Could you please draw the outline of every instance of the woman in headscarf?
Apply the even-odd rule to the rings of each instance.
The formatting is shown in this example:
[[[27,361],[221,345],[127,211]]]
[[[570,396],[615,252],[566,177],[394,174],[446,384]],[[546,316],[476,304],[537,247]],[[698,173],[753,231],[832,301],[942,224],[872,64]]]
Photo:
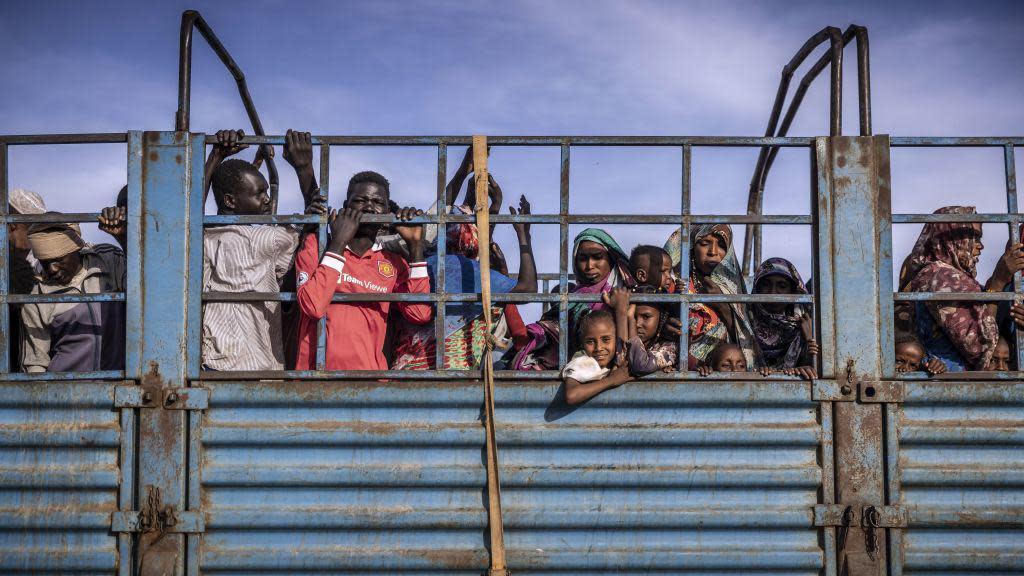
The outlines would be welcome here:
[[[568,286],[569,293],[600,294],[611,292],[612,288],[623,287],[632,288],[635,283],[629,271],[628,257],[610,235],[602,229],[589,228],[579,233],[574,240],[572,265],[577,283]],[[513,364],[515,370],[558,370],[559,307],[555,304],[544,314],[539,322],[527,326],[528,340],[517,352]],[[582,317],[592,310],[608,309],[606,304],[599,302],[571,302],[567,307],[570,355],[577,347],[576,329]]]
[[[751,322],[764,365],[768,368],[809,378],[815,377],[814,361],[818,348],[814,338],[809,310],[800,304],[774,303],[755,303],[750,306]],[[756,270],[753,281],[755,294],[809,294],[796,267],[789,261],[783,258],[774,257],[766,260]]]
[[[731,227],[723,224],[707,224],[698,227],[691,232],[690,273],[686,288],[688,293],[719,294],[741,294],[746,293],[739,264],[732,245],[733,237]],[[690,341],[690,370],[695,369],[695,363],[704,362],[717,345],[724,342],[731,342],[740,346],[749,367],[761,367],[762,363],[749,319],[743,305],[736,303],[716,303],[707,305],[691,304],[689,321]],[[675,230],[663,247],[671,255],[674,267],[680,263],[680,230]]]
[[[996,321],[996,303],[953,301],[917,302],[915,319],[918,338],[929,354],[940,359],[950,371],[988,370],[999,339]],[[950,223],[942,222],[925,225],[905,266],[906,290],[913,292],[982,292],[984,287],[976,280],[976,266],[983,250],[981,223]],[[998,292],[1012,280],[1014,272],[1024,267],[1024,255],[1020,243],[1008,246],[983,290]],[[975,207],[950,206],[937,209],[934,214],[975,214]]]

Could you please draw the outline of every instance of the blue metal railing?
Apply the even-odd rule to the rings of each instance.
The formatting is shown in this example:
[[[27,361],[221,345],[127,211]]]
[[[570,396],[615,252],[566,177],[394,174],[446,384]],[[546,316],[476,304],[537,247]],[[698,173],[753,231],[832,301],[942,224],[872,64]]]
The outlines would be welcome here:
[[[569,269],[568,250],[568,225],[575,224],[678,224],[682,229],[680,253],[688,253],[690,225],[707,223],[815,226],[813,215],[713,215],[689,214],[692,147],[812,147],[815,139],[809,137],[533,136],[500,136],[487,139],[492,146],[559,146],[561,183],[558,214],[492,215],[493,223],[525,222],[560,226],[560,271],[557,275],[540,275],[545,290],[539,294],[495,294],[495,303],[560,303],[560,329],[567,334],[566,303],[596,301],[596,295],[568,294]],[[617,214],[568,214],[570,150],[575,146],[635,146],[680,147],[682,154],[679,214],[645,215]],[[1024,221],[1024,214],[1017,213],[1014,147],[1024,145],[1024,137],[892,137],[889,145],[896,147],[996,147],[1004,150],[1008,210],[1005,214],[946,215],[924,214],[892,214],[889,224],[940,222],[1006,223],[1011,229]],[[312,142],[320,147],[320,180],[322,194],[329,195],[329,158],[333,147],[364,146],[434,146],[437,150],[437,206],[444,206],[448,145],[470,145],[470,136],[316,136]],[[0,218],[3,224],[38,222],[93,222],[99,214],[8,215],[8,146],[128,142],[125,133],[103,134],[14,135],[0,137]],[[470,373],[459,370],[409,371],[323,371],[325,354],[325,321],[321,321],[318,339],[317,370],[307,371],[201,373],[203,378],[466,378]],[[0,325],[10,326],[10,305],[34,302],[73,302],[126,301],[125,293],[69,295],[11,295],[9,288],[7,226],[0,231]],[[689,304],[723,302],[779,302],[821,304],[817,295],[751,295],[663,294],[634,296],[636,302],[668,302],[680,305],[681,318],[686,318]],[[333,302],[406,300],[436,303],[435,335],[443,342],[444,303],[478,301],[479,295],[446,293],[443,288],[443,264],[436,270],[438,292],[422,295],[335,295]],[[294,215],[248,216],[207,215],[199,226],[214,224],[318,224],[321,250],[326,246],[326,217]],[[959,300],[966,301],[1010,301],[1022,298],[1020,273],[1015,275],[1014,292],[957,294],[925,293],[894,293],[893,301]],[[0,353],[0,372],[6,380],[124,379],[123,371],[33,374],[11,373],[8,345]],[[244,294],[204,293],[203,301],[294,301],[294,293],[254,293]],[[451,215],[441,208],[437,214],[418,217],[412,222],[439,225],[474,221],[473,216]],[[532,372],[498,371],[498,377],[553,378],[557,371]],[[283,145],[283,136],[245,137],[245,144]],[[835,373],[827,347],[822,356],[822,375],[827,378]],[[697,374],[683,371],[656,378],[693,379]],[[568,358],[567,338],[561,338],[559,356],[561,364]],[[891,274],[891,260],[879,263],[879,275]],[[688,260],[684,258],[678,271],[681,278],[689,277]],[[994,377],[985,373],[957,374],[959,379]],[[680,359],[687,358],[688,344],[685,337],[680,339]],[[1021,335],[1018,331],[1018,367],[1024,359]],[[892,338],[891,322],[880,327],[884,338]],[[366,217],[372,222],[392,222],[391,216]],[[445,242],[438,242],[439,262],[443,262]],[[443,346],[438,346],[437,366],[443,366]],[[558,292],[549,294],[550,282],[558,280]],[[816,278],[824,262],[816,262],[812,275]],[[1000,378],[1021,375],[1017,372],[995,375]],[[885,373],[891,374],[891,349]],[[822,248],[818,257],[828,258],[828,250]],[[207,144],[213,144],[213,136],[206,136]]]

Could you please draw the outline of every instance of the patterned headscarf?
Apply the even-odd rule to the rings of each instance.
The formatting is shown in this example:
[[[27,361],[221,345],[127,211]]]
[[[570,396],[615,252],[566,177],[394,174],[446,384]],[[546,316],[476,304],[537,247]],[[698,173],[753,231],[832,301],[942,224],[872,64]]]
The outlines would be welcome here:
[[[770,367],[781,368],[792,368],[798,366],[806,350],[806,341],[801,329],[801,321],[805,311],[803,306],[799,304],[787,305],[785,310],[780,313],[769,312],[763,304],[751,304],[751,319],[759,347],[765,364]],[[756,270],[754,278],[754,292],[757,293],[757,285],[761,279],[775,275],[785,277],[793,284],[793,294],[808,294],[807,289],[798,271],[791,262],[782,258],[775,257],[765,260]]]
[[[927,223],[923,229],[905,266],[905,278],[901,278],[901,285],[905,285],[908,292],[982,292],[983,288],[976,279],[976,263],[972,253],[974,240],[981,238],[981,225],[973,223]],[[974,370],[982,370],[988,365],[997,344],[999,335],[996,320],[984,302],[948,302],[930,301],[924,303],[925,307],[957,350]],[[936,210],[935,214],[975,214],[974,207],[949,206]]]
[[[725,294],[742,294],[746,293],[739,263],[733,247],[733,234],[730,226],[725,224],[705,224],[691,231],[690,252],[690,280],[697,288],[697,292],[702,292],[695,270],[693,251],[693,247],[700,239],[710,235],[716,235],[727,248],[727,253],[720,263],[711,273],[710,279]],[[744,306],[734,303],[730,305],[735,320],[730,340],[741,347],[749,367],[757,367],[761,365],[751,324]],[[678,266],[680,261],[680,239],[681,231],[677,229],[664,244],[664,248],[672,258],[673,266]]]
[[[973,241],[982,237],[982,227],[980,223],[930,222],[925,225],[901,273],[901,285],[912,280],[925,265],[931,262],[943,262],[968,274],[972,277],[976,276],[976,261],[973,257]],[[974,206],[947,206],[935,210],[933,214],[977,214]]]

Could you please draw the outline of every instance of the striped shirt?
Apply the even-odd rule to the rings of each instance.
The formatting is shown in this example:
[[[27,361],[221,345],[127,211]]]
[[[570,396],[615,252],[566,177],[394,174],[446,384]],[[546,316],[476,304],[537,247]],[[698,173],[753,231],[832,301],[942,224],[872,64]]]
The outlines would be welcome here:
[[[291,266],[301,230],[292,226],[254,225],[228,225],[206,228],[204,234],[203,292],[279,292],[281,280]],[[215,370],[282,370],[284,366],[280,302],[204,302],[203,307],[202,361],[205,368]]]

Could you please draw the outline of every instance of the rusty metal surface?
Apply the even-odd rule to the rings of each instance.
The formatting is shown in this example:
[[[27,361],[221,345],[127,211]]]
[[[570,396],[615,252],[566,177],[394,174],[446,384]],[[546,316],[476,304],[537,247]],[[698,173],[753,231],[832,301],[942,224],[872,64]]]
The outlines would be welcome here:
[[[896,409],[898,457],[890,461],[889,473],[897,487],[898,503],[909,511],[909,526],[902,536],[902,562],[894,568],[893,574],[1020,574],[1024,569],[1024,383],[1017,382],[905,382],[905,400]]]
[[[818,574],[826,560],[812,516],[822,482],[819,453],[830,432],[819,424],[818,404],[810,401],[809,383],[798,381],[689,383],[643,382],[610,391],[574,411],[557,400],[557,382],[499,381],[496,396],[508,563],[515,574],[644,573],[650,570],[734,573]],[[324,572],[376,573],[479,573],[486,567],[483,447],[480,384],[475,381],[392,382],[343,381],[339,382],[203,382],[211,390],[210,407],[201,417],[201,503],[207,524],[199,550],[199,570],[227,574]]]
[[[824,248],[832,252],[831,282],[834,295],[835,349],[836,369],[845,366],[845,384],[855,389],[861,380],[877,381],[881,375],[883,351],[880,325],[891,323],[891,289],[881,289],[878,275],[862,273],[865,262],[880,262],[883,240],[878,234],[878,212],[889,212],[888,189],[889,184],[888,137],[822,137],[816,166],[819,173],[824,172],[832,202],[832,235]],[[883,465],[883,411],[880,405],[838,401],[834,406],[835,425],[836,499],[838,504],[858,507],[885,505]],[[839,570],[852,576],[880,576],[886,572],[887,560],[886,532],[882,527],[854,524],[837,531]]]
[[[112,514],[119,509],[120,465],[124,458],[134,458],[133,441],[122,445],[122,430],[119,411],[113,410],[114,382],[9,383],[0,381],[0,574],[115,574],[119,566],[117,536],[110,532]]]

